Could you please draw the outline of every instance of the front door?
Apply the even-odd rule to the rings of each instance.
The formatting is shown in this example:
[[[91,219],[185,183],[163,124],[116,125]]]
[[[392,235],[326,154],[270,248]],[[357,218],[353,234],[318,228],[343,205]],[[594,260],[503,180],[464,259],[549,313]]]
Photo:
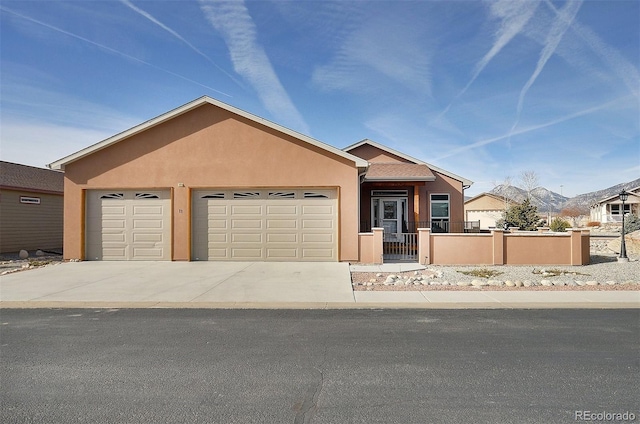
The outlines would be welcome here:
[[[384,228],[385,241],[391,238],[398,238],[397,234],[404,232],[403,223],[406,219],[407,209],[407,198],[374,198],[372,201],[372,221],[374,227],[380,227]]]

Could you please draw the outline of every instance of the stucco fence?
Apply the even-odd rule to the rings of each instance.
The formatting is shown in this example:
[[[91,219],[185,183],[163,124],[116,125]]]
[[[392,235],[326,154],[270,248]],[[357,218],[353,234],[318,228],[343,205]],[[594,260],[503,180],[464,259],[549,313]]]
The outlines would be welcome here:
[[[587,265],[590,261],[590,234],[588,230],[569,229],[565,232],[492,230],[491,233],[440,233],[434,234],[428,229],[418,229],[417,246],[417,261],[422,264],[447,265]],[[360,263],[379,264],[383,262],[383,228],[373,228],[371,233],[359,233]]]

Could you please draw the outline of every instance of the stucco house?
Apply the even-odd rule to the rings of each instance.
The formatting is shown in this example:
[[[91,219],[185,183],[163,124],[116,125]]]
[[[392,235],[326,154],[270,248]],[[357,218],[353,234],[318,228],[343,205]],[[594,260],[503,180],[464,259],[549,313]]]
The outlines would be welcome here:
[[[479,221],[480,229],[485,230],[496,227],[496,222],[503,217],[505,210],[512,205],[518,203],[501,195],[485,192],[468,199],[464,203],[464,207],[465,221]]]
[[[416,225],[434,225],[443,231],[463,231],[463,190],[473,182],[366,139],[341,150],[209,97],[202,97],[50,164],[50,168],[64,171],[64,254],[66,259],[117,260],[359,261],[359,232],[369,232],[371,226],[383,227],[390,231],[413,231]]]
[[[23,249],[28,250],[61,250],[63,243],[63,173],[46,169],[8,162],[0,160],[0,253],[15,252]]]
[[[622,214],[633,214],[639,217],[640,213],[640,186],[639,186],[626,191],[628,191],[630,194],[624,205],[624,212],[622,206],[622,202],[617,194],[610,196],[599,201],[590,207],[590,220],[594,222],[607,223],[621,223],[622,219]]]

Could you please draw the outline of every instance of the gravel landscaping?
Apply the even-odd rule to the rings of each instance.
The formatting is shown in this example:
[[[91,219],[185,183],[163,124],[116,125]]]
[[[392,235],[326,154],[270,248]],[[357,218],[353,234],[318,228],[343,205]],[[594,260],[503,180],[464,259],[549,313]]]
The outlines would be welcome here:
[[[640,262],[636,257],[625,263],[619,263],[615,255],[601,255],[591,255],[591,264],[584,266],[441,266],[431,265],[423,270],[394,273],[386,272],[351,272],[353,290],[366,291],[392,291],[463,290],[628,290],[636,291],[640,289]]]

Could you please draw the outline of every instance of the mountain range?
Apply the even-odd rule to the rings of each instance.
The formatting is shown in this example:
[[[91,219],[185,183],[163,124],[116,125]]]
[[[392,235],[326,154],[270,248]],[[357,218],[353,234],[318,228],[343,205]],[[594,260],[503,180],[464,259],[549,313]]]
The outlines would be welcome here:
[[[640,178],[626,183],[618,184],[604,189],[592,192],[581,194],[571,198],[566,197],[542,187],[537,187],[530,192],[531,203],[535,205],[540,213],[550,212],[557,213],[564,209],[574,209],[585,215],[589,213],[590,206],[605,198],[618,194],[622,190],[628,190],[640,186]],[[502,184],[495,187],[490,193],[506,197],[517,203],[524,201],[527,197],[527,191],[515,186]]]

